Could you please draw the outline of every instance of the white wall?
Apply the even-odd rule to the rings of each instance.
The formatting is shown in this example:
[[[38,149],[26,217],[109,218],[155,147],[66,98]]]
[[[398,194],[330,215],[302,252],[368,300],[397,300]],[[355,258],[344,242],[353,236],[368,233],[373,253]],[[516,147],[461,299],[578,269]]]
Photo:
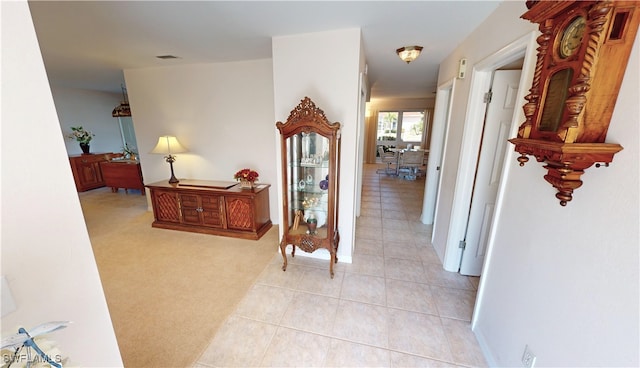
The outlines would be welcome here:
[[[162,135],[174,135],[190,152],[178,154],[174,167],[176,177],[189,179],[234,181],[233,176],[240,169],[248,167],[260,172],[259,183],[271,184],[270,193],[270,209],[272,222],[278,224],[278,208],[276,178],[276,148],[273,142],[275,124],[273,106],[272,60],[248,61],[211,64],[200,64],[125,70],[125,78],[129,96],[144,179],[146,184],[169,179],[170,169],[163,156],[149,153]]]
[[[574,200],[562,208],[555,197],[555,189],[542,178],[546,171],[534,159],[520,168],[513,153],[506,181],[502,212],[496,223],[496,237],[490,247],[482,277],[474,329],[491,366],[520,366],[525,345],[529,345],[537,357],[536,366],[638,366],[639,327],[639,206],[639,147],[638,106],[640,87],[638,45],[637,39],[611,123],[607,142],[620,143],[625,149],[616,155],[610,168],[590,168],[583,176],[584,185],[574,193]],[[454,76],[457,59],[466,56],[471,66],[537,27],[518,17],[527,10],[522,2],[504,2],[441,66],[440,84]],[[450,199],[453,190],[465,109],[468,97],[468,80],[457,81],[446,166],[443,172],[445,199]]]
[[[359,76],[361,65],[360,47],[361,37],[359,28],[343,30],[277,37],[272,42],[273,54],[274,105],[276,120],[284,122],[292,111],[306,95],[325,113],[328,120],[332,122],[340,121],[342,134],[341,153],[339,220],[340,242],[337,255],[340,261],[351,262],[355,225],[355,185],[357,168],[356,162],[359,86]],[[311,254],[297,253],[304,256],[316,256],[328,259],[329,254],[322,249]],[[276,134],[275,143],[280,148],[279,133],[273,126]],[[283,196],[279,187],[278,194],[280,204]],[[280,153],[278,149],[277,159],[280,163]],[[282,209],[278,208],[282,217]]]
[[[565,207],[561,207],[554,195],[556,190],[541,177],[546,173],[539,163],[531,162],[521,169],[514,160],[506,190],[503,213],[498,222],[499,228],[485,272],[476,329],[477,333],[485,343],[487,351],[499,365],[517,365],[527,343],[538,356],[537,366],[638,366],[640,296],[639,251],[640,216],[639,181],[640,132],[638,124],[640,91],[639,37],[637,37],[608,133],[607,142],[622,144],[624,150],[617,154],[610,168],[589,168],[582,178],[584,185],[574,192],[574,199]]]
[[[2,273],[7,279],[18,309],[2,317],[2,337],[16,333],[19,327],[31,328],[43,322],[62,320],[74,321],[69,327],[46,336],[47,340],[53,341],[73,366],[98,367],[110,367],[123,366],[112,326],[67,156],[63,139],[26,0],[0,3],[2,32],[2,135],[1,139],[2,185],[1,247]]]
[[[442,165],[440,190],[435,226],[433,230],[433,244],[442,259],[446,249],[457,177],[463,135],[471,84],[472,69],[475,64],[526,34],[537,29],[536,25],[519,18],[527,10],[524,2],[505,1],[473,32],[441,63],[438,78],[438,86],[442,85],[451,80],[455,82],[447,144]],[[463,79],[456,79],[460,58],[467,58],[467,77]]]
[[[82,154],[77,140],[66,138],[71,132],[71,127],[81,126],[95,134],[90,144],[92,153],[105,152],[122,152],[122,140],[118,120],[111,115],[113,108],[117,106],[122,99],[122,95],[106,92],[69,88],[51,87],[57,112],[66,148],[69,154]]]
[[[386,99],[372,97],[369,106],[372,112],[381,110],[386,109],[404,109],[433,108],[435,104],[435,97],[423,98],[418,98]]]

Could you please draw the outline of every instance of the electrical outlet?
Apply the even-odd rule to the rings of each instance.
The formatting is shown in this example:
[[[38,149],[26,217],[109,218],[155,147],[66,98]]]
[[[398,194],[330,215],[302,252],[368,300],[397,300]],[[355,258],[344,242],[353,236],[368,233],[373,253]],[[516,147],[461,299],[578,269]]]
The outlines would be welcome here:
[[[532,352],[528,345],[526,345],[525,348],[522,358],[522,365],[527,368],[533,368],[535,364],[536,358],[535,354]]]

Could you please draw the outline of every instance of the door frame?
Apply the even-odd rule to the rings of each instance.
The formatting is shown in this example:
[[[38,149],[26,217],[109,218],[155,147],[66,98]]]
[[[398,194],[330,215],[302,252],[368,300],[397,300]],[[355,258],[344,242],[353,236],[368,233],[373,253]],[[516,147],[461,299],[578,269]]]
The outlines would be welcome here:
[[[462,252],[459,273],[471,276],[477,276],[481,275],[484,258],[486,254],[486,242],[491,231],[495,210],[495,201],[501,177],[504,173],[504,165],[509,164],[503,159],[512,147],[507,140],[513,136],[512,127],[521,123],[519,112],[525,100],[517,99],[521,97],[519,84],[511,94],[509,112],[503,115],[505,107],[505,98],[509,96],[509,86],[513,87],[510,83],[519,83],[522,75],[522,66],[518,69],[507,70],[497,69],[492,72],[491,84],[489,89],[492,93],[492,98],[486,105],[480,145],[476,163],[477,168],[472,193],[467,226],[465,233],[465,246]],[[497,175],[493,181],[492,189],[488,189],[491,172]],[[486,194],[494,198],[490,203],[484,201]]]
[[[353,191],[353,195],[355,199],[354,208],[352,215],[353,224],[356,224],[357,218],[360,217],[362,197],[362,188],[364,164],[365,129],[366,109],[366,103],[368,100],[368,80],[365,73],[361,71],[359,78],[359,88],[356,133],[356,151],[355,164],[357,169]],[[356,245],[356,233],[354,230],[351,235],[352,239],[351,256],[354,254]]]
[[[446,150],[447,138],[449,128],[453,97],[455,90],[455,85],[456,77],[438,86],[437,89],[429,148],[428,160],[426,170],[425,188],[423,202],[423,208],[421,218],[421,222],[428,225],[432,223],[435,229],[435,214],[437,211],[438,200],[440,193],[441,175],[439,175]]]
[[[474,65],[471,75],[470,93],[468,101],[455,187],[452,206],[450,226],[448,231],[443,265],[446,270],[458,273],[463,250],[459,247],[459,242],[463,240],[467,227],[478,153],[481,137],[485,111],[484,94],[488,91],[491,84],[492,76],[495,70],[524,56],[524,60],[517,100],[522,101],[528,92],[527,86],[533,78],[536,63],[537,31],[533,31],[528,33],[489,56]],[[510,150],[504,157],[505,162],[501,175],[496,202],[496,206],[487,245],[487,251],[484,268],[490,259],[491,252],[496,226],[495,221],[501,213],[505,182],[510,166],[507,162],[514,160],[514,151]],[[524,114],[521,108],[517,118],[511,122],[510,136],[515,136],[519,126],[524,120]]]

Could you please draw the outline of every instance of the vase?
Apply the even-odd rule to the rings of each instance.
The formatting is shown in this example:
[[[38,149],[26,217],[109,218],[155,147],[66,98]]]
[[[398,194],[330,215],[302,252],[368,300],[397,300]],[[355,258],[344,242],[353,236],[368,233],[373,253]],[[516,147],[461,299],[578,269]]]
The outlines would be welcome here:
[[[311,235],[315,235],[316,234],[317,224],[317,220],[314,218],[310,218],[306,220],[308,231],[307,233]]]
[[[248,180],[241,179],[240,181],[240,185],[242,189],[252,189],[253,187],[253,182],[252,182]]]
[[[85,154],[89,154],[90,152],[90,145],[87,143],[79,143],[80,147],[84,155]]]

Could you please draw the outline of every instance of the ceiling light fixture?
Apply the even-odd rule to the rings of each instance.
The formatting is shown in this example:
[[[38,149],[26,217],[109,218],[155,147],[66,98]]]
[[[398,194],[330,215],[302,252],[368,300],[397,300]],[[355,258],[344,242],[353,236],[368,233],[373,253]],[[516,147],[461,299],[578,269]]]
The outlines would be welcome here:
[[[420,54],[423,48],[422,46],[405,46],[396,50],[396,52],[400,58],[401,59],[408,64],[409,63],[415,60]]]
[[[117,106],[113,109],[112,113],[112,117],[130,117],[131,115],[130,105],[129,104],[127,92],[125,87],[121,83],[121,87],[123,96],[123,101]]]
[[[179,57],[172,55],[159,55],[155,57],[157,58],[166,60],[169,59],[178,59]]]

